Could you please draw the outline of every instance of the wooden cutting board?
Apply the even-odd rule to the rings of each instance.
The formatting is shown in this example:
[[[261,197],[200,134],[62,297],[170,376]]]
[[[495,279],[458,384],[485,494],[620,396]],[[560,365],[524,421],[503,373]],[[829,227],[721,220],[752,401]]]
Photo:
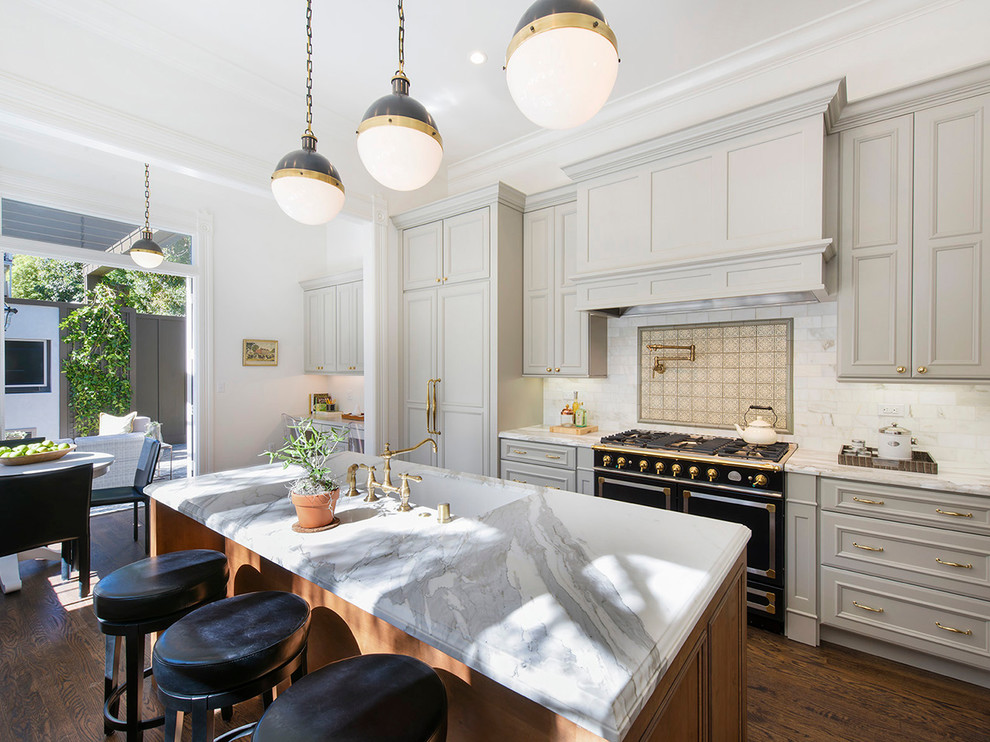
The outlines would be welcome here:
[[[550,426],[550,432],[574,435],[583,435],[596,432],[598,431],[598,426],[592,426],[579,427],[569,426]]]

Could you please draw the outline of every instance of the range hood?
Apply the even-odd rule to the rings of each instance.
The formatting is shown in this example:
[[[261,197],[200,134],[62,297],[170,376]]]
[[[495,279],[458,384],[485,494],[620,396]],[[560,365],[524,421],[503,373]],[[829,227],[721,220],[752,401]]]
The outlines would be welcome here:
[[[835,254],[830,238],[805,244],[771,247],[729,258],[701,258],[681,261],[646,271],[617,272],[577,283],[577,309],[613,316],[690,312],[817,302],[824,301],[834,294],[834,269],[829,263]]]

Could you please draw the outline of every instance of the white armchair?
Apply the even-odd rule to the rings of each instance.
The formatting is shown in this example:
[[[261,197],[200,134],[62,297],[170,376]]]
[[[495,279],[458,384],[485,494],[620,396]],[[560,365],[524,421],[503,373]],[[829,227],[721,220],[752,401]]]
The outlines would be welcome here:
[[[137,469],[143,443],[150,419],[146,416],[134,416],[132,432],[115,434],[80,437],[75,439],[77,450],[108,453],[114,456],[114,461],[105,475],[94,481],[94,489],[132,486]]]

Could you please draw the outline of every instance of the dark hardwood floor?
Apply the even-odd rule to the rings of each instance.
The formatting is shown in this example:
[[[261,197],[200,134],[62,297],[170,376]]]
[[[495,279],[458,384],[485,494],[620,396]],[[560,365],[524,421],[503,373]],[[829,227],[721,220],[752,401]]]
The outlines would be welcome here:
[[[835,646],[809,647],[751,628],[749,636],[749,739],[790,741],[921,742],[940,740],[959,742],[990,742],[990,690]],[[79,600],[77,581],[61,581],[58,562],[22,562],[23,591],[0,597],[0,742],[61,742],[104,739],[101,712],[104,641],[88,599]],[[129,510],[92,518],[93,570],[100,576],[143,556],[141,543],[131,541]],[[217,720],[217,733],[258,718],[261,712],[260,700],[238,706],[230,724]],[[160,728],[144,734],[147,742],[162,740]],[[119,732],[110,740],[123,740]]]

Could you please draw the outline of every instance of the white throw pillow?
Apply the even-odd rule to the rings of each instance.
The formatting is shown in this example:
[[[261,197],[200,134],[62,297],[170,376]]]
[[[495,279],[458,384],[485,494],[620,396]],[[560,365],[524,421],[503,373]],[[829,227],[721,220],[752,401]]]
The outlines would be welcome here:
[[[104,413],[100,413],[99,418],[99,430],[98,435],[110,435],[131,433],[133,429],[133,423],[137,413],[134,411],[120,417],[114,416]]]

